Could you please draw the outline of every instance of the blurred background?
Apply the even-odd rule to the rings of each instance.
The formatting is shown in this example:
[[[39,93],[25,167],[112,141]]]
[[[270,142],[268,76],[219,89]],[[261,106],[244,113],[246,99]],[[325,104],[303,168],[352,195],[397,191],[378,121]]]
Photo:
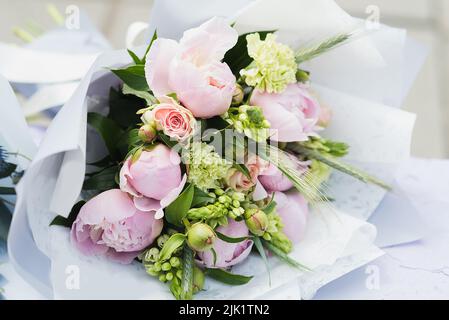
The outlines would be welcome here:
[[[447,86],[449,79],[449,0],[336,0],[340,5],[351,14],[362,18],[368,16],[367,8],[374,5],[380,9],[380,22],[401,28],[406,28],[413,37],[429,47],[429,56],[412,89],[405,103],[404,108],[418,115],[413,144],[412,153],[415,157],[436,158],[444,158],[449,157],[449,142],[446,138],[449,133],[449,91]],[[0,0],[0,41],[20,44],[25,42],[13,32],[15,27],[30,27],[34,30],[44,30],[54,28],[55,23],[48,13],[46,7],[49,1],[63,14],[69,5],[76,5],[91,18],[92,22],[100,29],[115,48],[125,48],[125,37],[127,28],[132,22],[148,20],[153,1],[149,0],[17,0]]]

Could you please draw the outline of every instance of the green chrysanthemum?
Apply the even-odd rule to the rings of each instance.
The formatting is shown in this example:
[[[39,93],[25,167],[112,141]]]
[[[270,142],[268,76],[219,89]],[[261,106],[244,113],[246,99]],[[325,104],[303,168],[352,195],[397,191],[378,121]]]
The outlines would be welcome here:
[[[200,189],[205,190],[220,187],[220,182],[226,175],[232,164],[220,157],[220,155],[215,152],[214,147],[201,142],[194,142],[192,144],[186,159],[185,159],[188,164],[188,180]]]
[[[275,42],[277,36],[273,34],[268,34],[265,40],[261,40],[258,33],[247,35],[248,53],[254,60],[250,66],[240,72],[248,85],[270,93],[277,93],[282,92],[286,88],[288,84],[295,83],[296,79],[297,65],[294,51],[286,45]]]

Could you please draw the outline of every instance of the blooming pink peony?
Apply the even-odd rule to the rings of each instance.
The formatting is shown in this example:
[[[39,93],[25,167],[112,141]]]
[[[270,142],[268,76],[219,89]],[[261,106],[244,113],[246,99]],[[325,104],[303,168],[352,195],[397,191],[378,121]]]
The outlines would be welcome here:
[[[84,205],[81,209],[76,220],[72,226],[71,233],[71,238],[76,247],[85,255],[104,255],[112,259],[125,264],[131,263],[143,249],[150,245],[161,232],[163,225],[163,221],[155,219],[154,213],[144,212],[136,209],[129,195],[117,189],[113,189],[102,193],[93,198]]]
[[[277,204],[277,213],[281,218],[284,225],[283,233],[294,243],[298,243],[304,238],[307,221],[308,209],[308,204],[304,197],[297,192],[282,193],[277,191],[274,195],[274,200]]]
[[[230,106],[236,86],[236,80],[228,65],[221,62],[226,52],[236,44],[238,36],[237,32],[222,18],[213,18],[199,27],[186,31],[179,43],[168,39],[157,39],[154,43],[147,56],[145,68],[146,78],[149,86],[157,97],[163,96],[175,92],[180,102],[193,113],[194,117],[207,118],[224,114]]]
[[[120,189],[134,196],[134,202],[137,208],[142,211],[156,211],[156,218],[159,219],[163,217],[163,209],[176,199],[184,187],[186,180],[186,176],[181,177],[180,158],[178,154],[164,145],[159,144],[149,151],[143,151],[138,160],[133,163],[131,157],[125,161],[120,172]]]
[[[178,141],[182,142],[188,140],[194,133],[196,129],[196,121],[192,113],[187,109],[178,104],[174,99],[167,97],[160,97],[159,100],[161,103],[155,106],[152,110],[145,112],[142,118],[145,123],[151,123],[153,120],[156,124],[157,129],[163,131],[168,136]]]
[[[309,93],[305,85],[297,83],[289,85],[286,90],[278,94],[272,93],[272,94],[255,90],[251,97],[251,104],[262,108],[265,118],[270,122],[273,140],[284,142],[306,141],[311,136],[316,136],[317,125],[320,115],[320,106],[316,100]]]
[[[200,259],[200,263],[209,268],[227,268],[239,263],[246,259],[251,251],[253,243],[253,240],[248,240],[238,243],[229,243],[216,238],[213,248],[216,253],[216,262],[214,265],[214,257],[211,250],[198,253]],[[227,226],[220,226],[215,230],[229,237],[236,238],[249,236],[249,231],[244,221],[237,222],[229,218]]]

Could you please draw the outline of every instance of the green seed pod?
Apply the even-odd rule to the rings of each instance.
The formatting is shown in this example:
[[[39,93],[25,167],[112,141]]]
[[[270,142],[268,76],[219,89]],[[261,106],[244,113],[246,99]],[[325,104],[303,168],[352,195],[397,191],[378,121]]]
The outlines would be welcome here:
[[[196,223],[188,230],[187,237],[187,242],[190,247],[194,250],[198,252],[206,251],[212,248],[213,245],[216,238],[216,235],[213,229],[209,225],[202,223]]]

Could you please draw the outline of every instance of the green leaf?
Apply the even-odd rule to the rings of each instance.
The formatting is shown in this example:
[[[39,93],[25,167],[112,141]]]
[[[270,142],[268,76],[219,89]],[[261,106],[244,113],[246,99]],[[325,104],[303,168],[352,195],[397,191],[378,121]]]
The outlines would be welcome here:
[[[17,167],[17,165],[10,163],[6,162],[2,162],[0,166],[0,179],[2,179],[11,176],[12,172],[13,174]]]
[[[262,31],[247,33],[239,36],[237,43],[234,47],[227,52],[223,60],[223,62],[227,63],[236,77],[239,78],[240,74],[239,75],[240,70],[244,69],[251,63],[253,59],[249,56],[247,47],[247,43],[246,36],[253,33],[259,33],[261,40],[264,40],[268,34],[275,32],[275,30],[270,31]]]
[[[157,100],[150,92],[146,91],[135,90],[126,84],[123,84],[122,92],[126,95],[133,95],[142,99],[146,101],[146,106],[151,106],[157,103]]]
[[[6,187],[0,187],[0,194],[5,195],[15,195],[16,193],[14,188]]]
[[[164,213],[165,211],[165,217],[168,222],[177,226],[182,226],[182,220],[186,215],[192,204],[194,193],[194,187],[191,183],[185,189],[169,206],[165,208]]]
[[[189,246],[185,244],[183,249],[182,270],[182,276],[181,289],[180,300],[191,300],[193,297],[193,288],[194,266],[194,253]]]
[[[170,137],[169,137],[163,133],[159,132],[161,133],[158,133],[158,136],[163,143],[170,148],[172,148],[178,144],[178,142],[176,141],[171,140]]]
[[[119,153],[117,149],[117,143],[124,131],[111,119],[103,116],[97,113],[89,113],[87,121],[101,136],[110,154],[114,158],[119,159],[120,157]]]
[[[151,40],[147,48],[143,58],[141,60],[143,65],[145,65],[146,61],[146,57],[152,46],[154,42],[158,37],[157,32],[157,30],[154,31],[156,32],[154,32]]]
[[[217,256],[217,254],[214,248],[212,248],[210,249],[213,255],[213,265],[216,266]]]
[[[0,240],[6,241],[7,239],[9,229],[11,222],[12,216],[10,211],[6,204],[0,199]]]
[[[274,255],[278,257],[281,260],[285,262],[289,265],[303,271],[311,272],[312,270],[298,262],[290,257],[283,251],[282,250],[271,243],[265,240],[261,240],[265,248]]]
[[[143,63],[138,65],[134,65],[121,69],[112,69],[111,71],[118,77],[126,84],[130,87],[135,90],[142,91],[150,91],[145,77],[145,72]]]
[[[89,178],[85,180],[83,186],[83,190],[89,190],[104,191],[116,188],[117,184],[115,180],[116,175],[118,174],[119,170],[118,166],[113,166],[100,171],[94,174]]]
[[[254,277],[250,276],[246,276],[234,274],[231,273],[221,269],[211,269],[207,268],[205,272],[206,275],[216,280],[229,285],[237,286],[246,284]]]
[[[82,200],[82,201],[77,202],[72,208],[67,218],[64,217],[59,215],[54,218],[53,220],[50,224],[50,226],[55,226],[53,225],[66,227],[71,228],[79,213],[79,212],[86,202],[86,201]]]
[[[110,118],[123,128],[135,127],[140,121],[141,123],[140,116],[136,112],[146,106],[146,101],[134,95],[126,95],[121,92],[111,88],[109,95],[109,101],[110,111],[108,117]]]
[[[130,56],[133,60],[135,64],[141,64],[142,61],[141,60],[134,52],[129,49],[127,49],[127,51]]]
[[[211,203],[215,202],[216,198],[214,197],[212,197],[207,193],[200,189],[196,187],[194,187],[194,195],[192,200],[191,207],[200,207],[205,205]]]
[[[180,233],[176,233],[171,236],[165,243],[160,253],[159,260],[161,261],[165,261],[171,258],[173,252],[183,245],[186,238],[185,234]]]
[[[243,237],[235,238],[227,236],[217,231],[215,231],[216,234],[219,239],[225,242],[230,243],[240,243],[244,241],[249,239],[251,237]]]
[[[254,237],[254,242],[255,246],[259,253],[266,267],[268,275],[269,280],[269,284],[271,287],[271,275],[269,263],[262,243],[259,237]]]

